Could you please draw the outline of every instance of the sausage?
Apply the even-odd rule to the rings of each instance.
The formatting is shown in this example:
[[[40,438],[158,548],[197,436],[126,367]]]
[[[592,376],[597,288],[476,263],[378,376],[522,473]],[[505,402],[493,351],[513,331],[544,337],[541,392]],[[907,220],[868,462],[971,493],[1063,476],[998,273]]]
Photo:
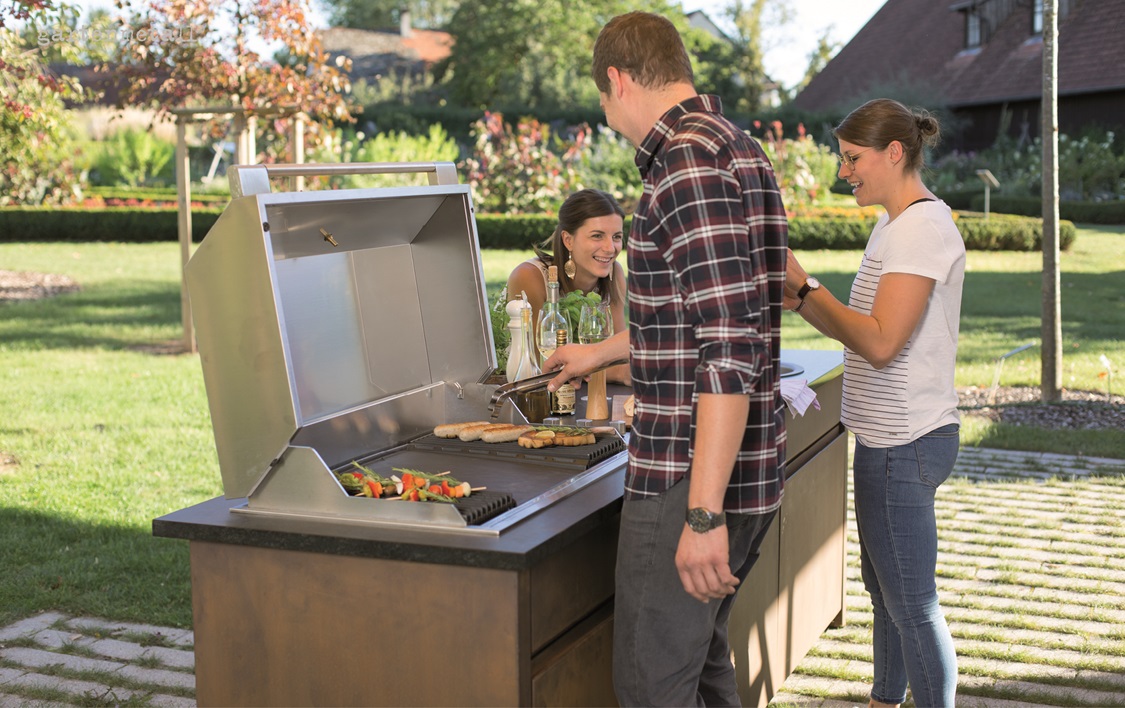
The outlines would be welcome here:
[[[464,428],[459,432],[457,437],[463,441],[468,441],[479,440],[485,429],[493,428],[494,429],[501,426],[508,427],[513,427],[509,424],[493,424],[485,422],[472,424]]]
[[[498,443],[516,441],[523,433],[534,430],[534,426],[526,425],[508,425],[504,426],[496,426],[496,428],[487,428],[483,430],[480,436],[481,440],[487,443]]]
[[[452,423],[439,425],[434,428],[434,436],[441,438],[457,438],[460,432],[468,426],[479,425],[487,425],[487,421],[469,421],[471,422]]]

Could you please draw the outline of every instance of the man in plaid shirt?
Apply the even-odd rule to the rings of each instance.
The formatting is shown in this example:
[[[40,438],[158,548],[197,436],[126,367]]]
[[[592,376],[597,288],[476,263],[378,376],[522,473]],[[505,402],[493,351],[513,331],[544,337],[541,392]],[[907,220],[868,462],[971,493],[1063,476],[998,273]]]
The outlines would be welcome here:
[[[634,213],[628,243],[629,331],[595,345],[564,347],[545,363],[545,369],[564,367],[551,387],[628,354],[636,399],[618,553],[614,650],[614,687],[622,705],[735,705],[739,704],[726,627],[738,585],[750,570],[782,497],[785,430],[779,383],[780,324],[787,248],[787,218],[771,166],[757,142],[722,116],[719,99],[695,92],[690,61],[674,25],[659,15],[635,12],[615,18],[603,28],[594,46],[593,72],[608,123],[637,147],[636,162],[644,182],[644,194]]]

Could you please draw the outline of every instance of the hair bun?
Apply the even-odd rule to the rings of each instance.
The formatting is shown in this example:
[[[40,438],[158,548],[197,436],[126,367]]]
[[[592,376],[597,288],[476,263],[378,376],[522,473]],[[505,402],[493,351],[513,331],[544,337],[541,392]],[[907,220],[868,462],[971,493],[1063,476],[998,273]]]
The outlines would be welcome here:
[[[938,120],[929,112],[923,109],[917,109],[914,115],[916,124],[923,142],[927,146],[932,147],[937,143],[940,136],[940,128]]]

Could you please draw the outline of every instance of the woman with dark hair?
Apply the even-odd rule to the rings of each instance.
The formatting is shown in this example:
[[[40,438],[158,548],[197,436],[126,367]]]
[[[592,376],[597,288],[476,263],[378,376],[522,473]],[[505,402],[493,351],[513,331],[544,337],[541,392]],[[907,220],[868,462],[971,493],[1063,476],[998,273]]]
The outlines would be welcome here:
[[[954,376],[966,248],[947,207],[926,188],[921,177],[924,147],[936,144],[940,130],[935,117],[888,99],[875,99],[852,111],[833,132],[839,143],[840,177],[848,181],[860,206],[879,204],[886,210],[872,231],[846,306],[806,273],[790,250],[784,304],[826,335],[844,343],[845,359],[842,422],[855,434],[854,499],[860,541],[861,573],[874,609],[874,682],[870,696],[870,706],[898,705],[905,701],[908,683],[916,706],[954,706],[957,675],[956,654],[936,591],[937,530],[934,509],[935,490],[950,475],[959,449],[959,421]]]
[[[557,226],[551,236],[535,248],[536,256],[518,265],[510,275],[507,285],[509,299],[517,299],[523,291],[532,307],[532,323],[537,321],[538,313],[546,299],[547,268],[557,264],[561,297],[576,289],[585,293],[596,292],[610,304],[615,332],[623,331],[626,326],[624,272],[616,260],[622,249],[624,211],[612,196],[599,190],[584,189],[569,196],[559,209]],[[627,384],[631,383],[628,366],[622,365],[607,370],[607,380]],[[570,323],[576,329],[577,323]]]

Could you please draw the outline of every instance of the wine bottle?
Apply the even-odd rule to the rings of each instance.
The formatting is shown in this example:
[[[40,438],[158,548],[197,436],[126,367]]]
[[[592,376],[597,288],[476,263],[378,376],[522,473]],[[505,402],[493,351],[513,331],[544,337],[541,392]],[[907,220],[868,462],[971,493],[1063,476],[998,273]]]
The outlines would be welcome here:
[[[567,416],[575,414],[576,397],[576,389],[568,382],[560,386],[551,396],[551,414],[559,416]],[[557,347],[565,346],[568,342],[568,334],[566,329],[559,329],[556,333],[556,341]]]
[[[553,353],[557,345],[557,332],[561,330],[566,332],[568,341],[570,332],[569,323],[559,304],[559,286],[556,266],[552,265],[548,268],[547,279],[547,299],[539,313],[537,327],[536,342],[538,350],[541,356],[540,363],[545,362]]]

